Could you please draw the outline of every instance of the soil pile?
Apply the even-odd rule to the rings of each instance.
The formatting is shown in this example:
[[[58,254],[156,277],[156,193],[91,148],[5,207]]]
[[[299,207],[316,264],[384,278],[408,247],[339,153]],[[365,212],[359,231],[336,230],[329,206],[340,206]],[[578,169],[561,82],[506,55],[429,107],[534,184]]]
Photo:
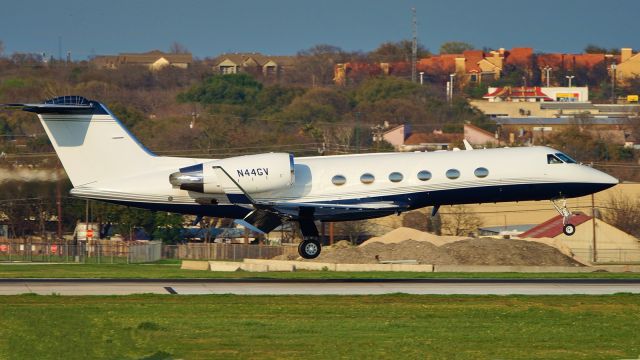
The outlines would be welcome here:
[[[444,245],[440,248],[445,251],[456,260],[456,264],[463,265],[510,265],[533,266],[580,266],[582,265],[553,247],[539,242],[520,240],[488,238],[462,240]]]
[[[522,240],[491,238],[482,238],[474,239],[451,236],[440,236],[408,228],[398,228],[380,237],[372,238],[359,246],[352,246],[347,242],[340,242],[333,246],[324,247],[322,253],[315,261],[335,263],[351,263],[358,264],[400,260],[415,260],[422,264],[445,265],[500,265],[523,266],[581,266],[581,264],[573,259],[570,249],[563,244],[551,239],[530,239]]]

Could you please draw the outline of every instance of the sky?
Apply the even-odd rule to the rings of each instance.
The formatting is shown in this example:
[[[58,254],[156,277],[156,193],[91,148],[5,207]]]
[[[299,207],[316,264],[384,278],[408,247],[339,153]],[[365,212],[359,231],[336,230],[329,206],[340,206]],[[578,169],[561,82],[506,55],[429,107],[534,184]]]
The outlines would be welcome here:
[[[507,0],[450,0],[446,1],[424,0],[314,0],[244,0],[240,1],[192,0],[101,0],[5,0],[0,9],[0,40],[4,43],[5,53],[22,52],[44,53],[58,57],[60,42],[63,56],[70,50],[74,59],[84,59],[93,55],[116,54],[120,52],[143,52],[155,49],[166,51],[174,41],[181,43],[198,58],[213,57],[224,52],[260,52],[270,55],[290,55],[318,44],[332,44],[348,51],[371,51],[384,42],[411,38],[411,8],[416,7],[419,42],[436,53],[441,44],[448,41],[464,41],[481,48],[531,47],[540,52],[581,52],[588,43],[613,48],[627,47],[640,48],[640,38],[636,22],[640,11],[640,0],[545,0],[529,1]]]

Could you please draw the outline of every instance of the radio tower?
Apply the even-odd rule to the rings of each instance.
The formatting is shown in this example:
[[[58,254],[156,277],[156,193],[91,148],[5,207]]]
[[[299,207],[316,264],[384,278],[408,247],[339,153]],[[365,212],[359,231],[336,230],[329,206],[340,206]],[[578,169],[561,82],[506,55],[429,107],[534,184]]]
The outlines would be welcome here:
[[[412,7],[412,46],[411,69],[411,79],[414,84],[417,80],[417,72],[416,68],[417,58],[417,30],[416,9]]]

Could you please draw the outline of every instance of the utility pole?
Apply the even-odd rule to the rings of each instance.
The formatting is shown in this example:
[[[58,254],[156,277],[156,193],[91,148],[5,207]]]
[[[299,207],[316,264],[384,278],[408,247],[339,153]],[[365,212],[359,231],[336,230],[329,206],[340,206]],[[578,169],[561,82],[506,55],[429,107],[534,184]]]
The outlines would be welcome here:
[[[417,79],[416,67],[417,65],[417,30],[416,9],[412,7],[412,50],[411,67],[412,71],[411,76],[411,81],[415,83]]]
[[[595,207],[594,194],[591,194],[592,219],[592,246],[593,250],[592,263],[596,264],[597,260],[596,239],[596,218]]]
[[[359,130],[360,117],[361,113],[356,111],[355,116],[356,116],[355,120],[355,134],[354,138],[356,149],[356,153],[360,153],[360,128]]]
[[[57,230],[58,240],[62,240],[62,216],[61,195],[60,174],[61,172],[59,168],[58,169],[56,176],[56,194],[57,216]]]
[[[617,66],[614,62],[611,66],[611,79],[612,77],[611,85],[612,83],[611,90],[611,103],[614,104],[615,104],[615,92],[616,74],[616,70]]]

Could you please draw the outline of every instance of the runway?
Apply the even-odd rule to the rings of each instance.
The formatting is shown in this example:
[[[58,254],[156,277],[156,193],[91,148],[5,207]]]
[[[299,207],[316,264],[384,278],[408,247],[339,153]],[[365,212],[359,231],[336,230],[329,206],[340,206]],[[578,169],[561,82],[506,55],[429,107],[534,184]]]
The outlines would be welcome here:
[[[0,295],[14,295],[32,293],[43,295],[124,295],[148,293],[157,294],[190,295],[221,294],[252,295],[375,295],[397,293],[415,294],[464,295],[568,295],[576,294],[599,295],[621,293],[640,293],[640,280],[636,279],[547,279],[541,280],[521,279],[464,279],[376,280],[281,280],[243,279],[175,279],[171,280],[151,279],[140,280],[130,279],[0,279]]]

